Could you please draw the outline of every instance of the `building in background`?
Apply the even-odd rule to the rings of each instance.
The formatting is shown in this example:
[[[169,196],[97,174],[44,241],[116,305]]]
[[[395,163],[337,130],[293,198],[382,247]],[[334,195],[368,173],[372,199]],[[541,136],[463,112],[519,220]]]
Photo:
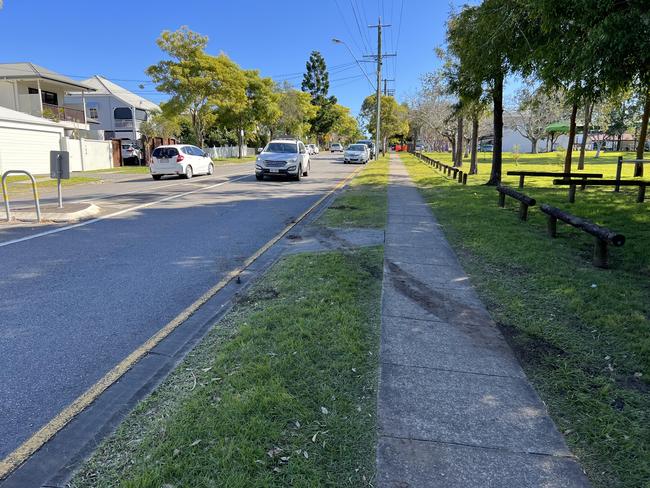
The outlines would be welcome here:
[[[66,97],[66,103],[77,104],[85,97],[86,118],[97,124],[93,128],[103,131],[105,140],[116,139],[135,143],[141,139],[139,128],[142,122],[148,119],[151,114],[161,110],[158,105],[122,87],[99,75],[83,80],[83,84],[92,88],[93,93],[69,93]]]

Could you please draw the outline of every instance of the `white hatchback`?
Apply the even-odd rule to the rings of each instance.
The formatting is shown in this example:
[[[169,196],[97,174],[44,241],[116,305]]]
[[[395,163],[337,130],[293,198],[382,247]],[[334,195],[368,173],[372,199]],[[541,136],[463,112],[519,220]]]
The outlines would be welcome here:
[[[211,158],[198,147],[190,145],[168,145],[166,146],[160,146],[154,149],[150,166],[150,172],[154,180],[158,180],[165,175],[175,175],[184,177],[188,179],[197,174],[202,174],[211,175],[214,171],[214,165]]]

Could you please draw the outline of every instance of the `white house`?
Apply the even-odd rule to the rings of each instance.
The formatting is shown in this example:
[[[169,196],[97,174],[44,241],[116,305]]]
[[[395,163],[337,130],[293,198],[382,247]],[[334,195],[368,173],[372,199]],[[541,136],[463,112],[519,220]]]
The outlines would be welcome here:
[[[19,63],[0,63],[0,106],[13,110],[49,120],[54,122],[65,130],[68,135],[77,130],[89,130],[90,126],[85,116],[84,109],[85,94],[94,91],[92,87],[32,63],[23,62]],[[75,91],[81,94],[76,104],[64,104],[66,93]]]
[[[47,69],[31,63],[0,64],[0,172],[16,169],[26,170],[36,174],[49,174],[49,151],[68,151],[70,155],[70,164],[73,171],[108,168],[113,167],[112,144],[108,142],[87,139],[92,123],[86,119],[84,107],[86,94],[91,92],[93,88]],[[72,90],[80,94],[79,104],[64,104],[66,94]]]
[[[100,76],[96,75],[81,82],[86,86],[93,87],[93,93],[70,93],[65,97],[66,103],[79,105],[85,97],[86,114],[88,119],[97,122],[95,128],[104,131],[105,139],[127,139],[133,141],[140,140],[141,136],[139,129],[140,125],[154,112],[160,111],[160,107],[154,103]]]

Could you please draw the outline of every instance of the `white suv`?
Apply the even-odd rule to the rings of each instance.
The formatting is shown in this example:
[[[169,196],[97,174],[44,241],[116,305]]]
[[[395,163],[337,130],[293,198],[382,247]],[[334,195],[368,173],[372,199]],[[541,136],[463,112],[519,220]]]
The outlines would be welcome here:
[[[211,158],[198,147],[190,145],[168,145],[166,146],[160,146],[154,149],[150,166],[150,172],[154,180],[158,180],[165,175],[173,175],[182,176],[188,179],[197,174],[201,174],[212,175],[214,171],[214,166]]]
[[[261,151],[256,160],[255,168],[255,172],[257,180],[262,180],[266,176],[278,176],[282,175],[291,177],[299,181],[304,176],[308,176],[310,169],[310,159],[308,151],[302,141],[294,139],[279,139],[273,140]]]

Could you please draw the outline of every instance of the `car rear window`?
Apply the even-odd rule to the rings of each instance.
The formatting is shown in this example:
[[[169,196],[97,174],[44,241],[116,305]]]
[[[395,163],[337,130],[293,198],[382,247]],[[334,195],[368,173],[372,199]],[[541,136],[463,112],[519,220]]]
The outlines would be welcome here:
[[[152,156],[158,158],[170,158],[174,157],[178,155],[178,152],[176,148],[164,147],[159,147],[153,150]]]
[[[265,149],[265,152],[280,153],[298,153],[297,144],[293,143],[275,143],[271,142],[273,143],[269,143]]]

